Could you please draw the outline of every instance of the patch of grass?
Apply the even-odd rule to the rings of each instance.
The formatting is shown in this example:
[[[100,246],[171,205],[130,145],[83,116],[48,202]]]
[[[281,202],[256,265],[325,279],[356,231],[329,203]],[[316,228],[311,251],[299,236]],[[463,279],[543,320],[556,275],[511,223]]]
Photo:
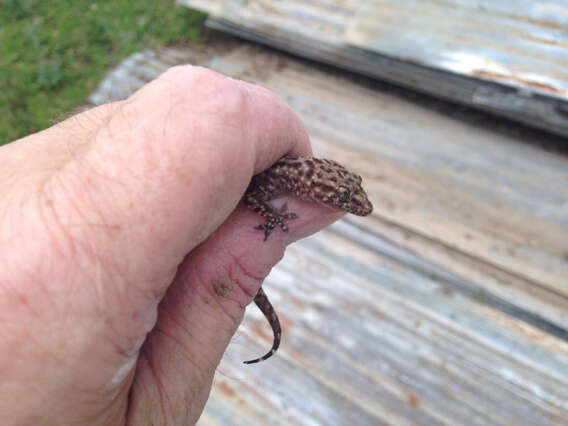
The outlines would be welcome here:
[[[0,145],[52,125],[56,119],[83,101],[100,80],[108,68],[133,52],[160,45],[185,44],[195,41],[204,19],[203,14],[175,4],[173,0],[116,0],[112,1],[62,0],[41,1],[37,0],[0,0]]]

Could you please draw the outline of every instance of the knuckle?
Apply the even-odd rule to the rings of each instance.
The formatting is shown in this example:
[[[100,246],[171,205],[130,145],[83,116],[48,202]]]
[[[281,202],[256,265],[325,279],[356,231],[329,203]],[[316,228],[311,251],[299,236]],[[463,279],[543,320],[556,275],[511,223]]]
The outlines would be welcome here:
[[[238,100],[242,100],[242,92],[237,81],[209,69],[200,67],[186,66],[176,66],[171,68],[164,74],[164,78],[173,83],[173,93],[182,96],[188,96],[192,99],[198,98],[199,99],[225,100],[227,98],[233,98]]]
[[[202,67],[184,66],[177,66],[169,69],[164,75],[170,85],[170,92],[172,96],[172,103],[177,104],[191,105],[192,109],[209,117],[214,117],[228,125],[233,126],[242,125],[244,114],[246,114],[250,96],[238,81],[227,77],[214,71]]]

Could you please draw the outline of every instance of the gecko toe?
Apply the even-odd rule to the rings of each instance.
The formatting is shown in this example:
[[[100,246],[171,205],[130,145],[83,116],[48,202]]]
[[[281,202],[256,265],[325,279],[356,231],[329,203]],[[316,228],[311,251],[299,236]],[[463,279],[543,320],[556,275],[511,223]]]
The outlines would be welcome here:
[[[288,226],[285,224],[284,220],[295,219],[299,217],[294,213],[285,213],[286,205],[282,206],[278,212],[274,212],[266,218],[266,222],[255,227],[254,229],[260,230],[264,230],[264,241],[266,241],[268,237],[277,226],[281,228],[283,232],[288,232],[289,230]]]
[[[268,237],[271,233],[273,230],[275,225],[273,223],[269,223],[267,222],[254,227],[254,229],[259,230],[263,230],[264,232],[264,240],[262,241],[266,241]]]

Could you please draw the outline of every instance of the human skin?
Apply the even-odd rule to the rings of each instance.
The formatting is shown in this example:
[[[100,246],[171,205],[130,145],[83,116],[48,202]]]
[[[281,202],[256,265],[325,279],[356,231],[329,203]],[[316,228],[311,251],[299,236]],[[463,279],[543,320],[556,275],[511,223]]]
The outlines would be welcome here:
[[[343,214],[292,198],[284,199],[299,218],[290,223],[289,234],[277,229],[266,242],[255,226],[264,220],[238,203],[252,177],[285,155],[311,155],[309,139],[298,117],[273,94],[264,89],[196,67],[174,67],[124,101],[104,105],[74,116],[48,129],[0,148],[0,424],[134,424],[195,424],[210,392],[213,374],[245,311],[272,266],[282,257],[286,245],[322,228]]]

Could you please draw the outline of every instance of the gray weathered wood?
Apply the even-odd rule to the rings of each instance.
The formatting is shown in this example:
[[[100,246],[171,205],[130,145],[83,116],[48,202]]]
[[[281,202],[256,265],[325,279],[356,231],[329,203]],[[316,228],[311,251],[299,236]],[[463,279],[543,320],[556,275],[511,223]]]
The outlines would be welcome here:
[[[244,2],[240,0],[219,0],[207,2],[200,0],[177,0],[183,4],[210,13],[209,26],[242,37],[346,69],[407,86],[426,93],[495,113],[564,135],[568,135],[568,80],[566,74],[568,27],[565,20],[566,6],[562,0],[550,0],[536,3],[526,0],[509,12],[511,0],[472,2],[460,0],[387,2],[378,0],[364,1],[323,0],[318,2],[257,0]],[[502,43],[494,43],[491,34]],[[462,20],[452,26],[457,17]]]
[[[412,0],[373,0],[362,3],[344,35],[346,41],[360,48],[435,68],[490,81],[498,81],[504,84],[544,95],[566,99],[568,90],[568,2],[553,0],[538,2],[531,0],[430,0],[426,1]]]

